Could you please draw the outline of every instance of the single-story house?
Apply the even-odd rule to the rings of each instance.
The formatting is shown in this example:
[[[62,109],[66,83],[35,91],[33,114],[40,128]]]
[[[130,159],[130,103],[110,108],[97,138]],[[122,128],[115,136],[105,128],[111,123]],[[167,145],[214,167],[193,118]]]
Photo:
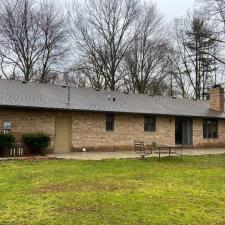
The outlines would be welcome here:
[[[48,150],[57,153],[63,153],[73,151],[81,151],[85,148],[87,151],[100,150],[106,151],[117,150],[126,150],[133,149],[133,143],[135,139],[139,139],[143,140],[148,144],[154,143],[162,145],[170,145],[179,144],[197,147],[198,146],[205,147],[209,145],[220,147],[225,146],[225,123],[224,100],[224,89],[219,86],[216,86],[210,90],[210,100],[206,101],[160,96],[153,96],[145,94],[138,94],[96,90],[91,88],[79,88],[29,82],[29,83],[19,81],[7,80],[0,80],[0,132],[12,132],[15,136],[18,142],[22,142],[22,134],[32,132],[44,132],[50,135],[51,139],[51,145]]]

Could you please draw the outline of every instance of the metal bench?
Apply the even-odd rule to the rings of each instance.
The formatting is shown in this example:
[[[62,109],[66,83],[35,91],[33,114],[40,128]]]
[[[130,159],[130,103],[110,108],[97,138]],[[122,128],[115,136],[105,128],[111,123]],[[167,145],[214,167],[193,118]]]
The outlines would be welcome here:
[[[144,144],[144,141],[136,140],[134,142],[134,149],[135,153],[139,155],[139,157],[140,155],[142,159],[146,159],[146,157],[148,157],[151,153],[152,155],[152,150],[151,146],[147,145]]]

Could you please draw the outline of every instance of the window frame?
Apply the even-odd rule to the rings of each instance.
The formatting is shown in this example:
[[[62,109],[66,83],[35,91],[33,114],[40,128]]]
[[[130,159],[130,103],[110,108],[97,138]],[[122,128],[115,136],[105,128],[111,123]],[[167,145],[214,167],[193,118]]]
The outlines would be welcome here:
[[[115,125],[115,113],[114,113],[108,112],[110,113],[106,113],[105,128],[105,129],[107,132],[111,132],[114,131]]]
[[[210,118],[206,119],[203,119],[203,139],[217,139],[219,136],[219,130],[218,128],[219,120],[215,119],[211,119]]]
[[[144,132],[156,132],[156,116],[148,115],[144,115]],[[152,120],[151,122],[149,121]]]

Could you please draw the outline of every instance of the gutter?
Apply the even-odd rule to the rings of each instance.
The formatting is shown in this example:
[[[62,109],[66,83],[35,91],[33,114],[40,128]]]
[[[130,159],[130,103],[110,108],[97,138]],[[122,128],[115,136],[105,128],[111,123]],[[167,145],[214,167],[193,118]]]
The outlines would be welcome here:
[[[44,107],[26,106],[18,106],[12,105],[14,106],[4,105],[0,105],[0,110],[1,108],[6,109],[21,109],[40,110],[54,111],[73,112],[92,112],[105,113],[109,112],[110,113],[127,114],[132,115],[148,115],[163,116],[174,117],[193,118],[208,118],[221,119],[225,119],[225,113],[224,116],[214,116],[208,115],[204,116],[198,115],[188,115],[170,114],[151,113],[141,112],[123,112],[119,111],[95,110],[77,109],[65,108],[52,108]]]

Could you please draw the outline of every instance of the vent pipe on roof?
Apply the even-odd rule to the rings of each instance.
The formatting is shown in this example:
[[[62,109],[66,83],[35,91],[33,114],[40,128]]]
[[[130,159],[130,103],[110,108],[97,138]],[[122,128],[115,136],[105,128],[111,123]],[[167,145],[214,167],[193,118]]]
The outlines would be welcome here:
[[[71,95],[71,88],[72,87],[68,86],[68,90],[67,101],[67,105],[71,104],[70,103]]]

